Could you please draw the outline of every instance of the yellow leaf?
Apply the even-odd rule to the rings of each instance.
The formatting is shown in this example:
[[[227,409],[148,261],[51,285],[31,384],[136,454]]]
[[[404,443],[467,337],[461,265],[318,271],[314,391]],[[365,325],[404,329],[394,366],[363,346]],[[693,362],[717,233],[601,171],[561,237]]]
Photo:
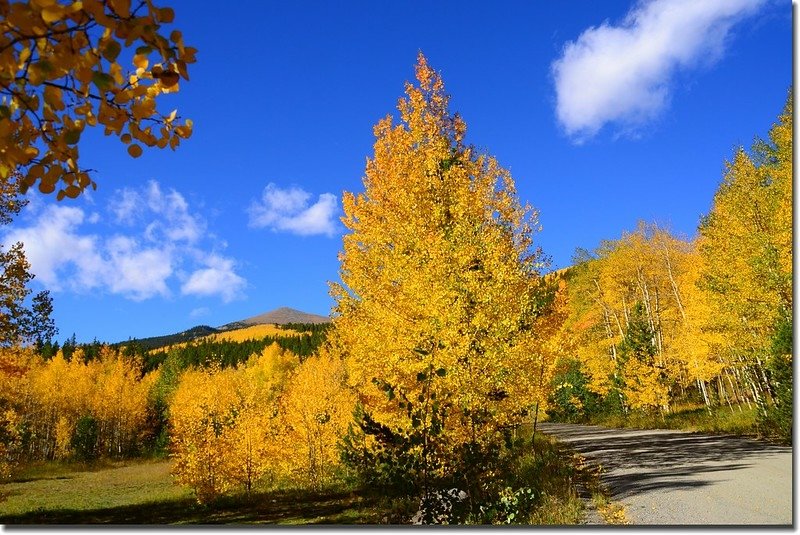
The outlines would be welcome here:
[[[132,157],[137,158],[141,156],[143,152],[142,147],[137,144],[133,144],[128,147],[128,152]]]
[[[149,60],[147,55],[140,54],[136,54],[133,58],[133,62],[134,66],[138,69],[146,70],[149,64]],[[138,75],[138,70],[137,73]]]
[[[64,9],[57,4],[55,4],[44,8],[41,13],[42,18],[46,23],[51,24],[59,20],[63,17],[64,13]]]
[[[158,9],[158,17],[161,23],[172,23],[174,19],[174,10],[168,7]]]

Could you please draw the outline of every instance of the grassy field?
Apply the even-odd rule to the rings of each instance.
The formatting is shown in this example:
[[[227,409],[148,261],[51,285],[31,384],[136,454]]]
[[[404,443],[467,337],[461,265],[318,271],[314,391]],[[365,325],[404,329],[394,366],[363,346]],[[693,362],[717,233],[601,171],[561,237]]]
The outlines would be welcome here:
[[[310,493],[305,491],[263,492],[222,498],[212,506],[198,505],[191,491],[173,483],[169,461],[133,461],[125,463],[106,463],[87,469],[81,466],[50,463],[31,467],[13,481],[0,486],[0,524],[189,524],[256,523],[312,524],[321,523],[378,523],[389,521],[376,499],[363,497],[358,492],[336,491]]]
[[[416,509],[417,499],[390,499],[356,489],[344,488],[315,492],[304,490],[273,490],[226,496],[209,506],[198,505],[191,490],[175,484],[170,473],[171,462],[164,460],[134,460],[123,462],[101,462],[90,465],[62,463],[40,463],[27,468],[11,481],[0,485],[0,524],[116,524],[131,525],[154,524],[402,524],[407,523]],[[580,523],[583,513],[583,503],[577,495],[574,484],[579,475],[569,454],[548,438],[540,435],[536,440],[536,447],[521,457],[515,471],[517,482],[535,489],[537,500],[535,511],[525,521],[533,524],[566,525]]]

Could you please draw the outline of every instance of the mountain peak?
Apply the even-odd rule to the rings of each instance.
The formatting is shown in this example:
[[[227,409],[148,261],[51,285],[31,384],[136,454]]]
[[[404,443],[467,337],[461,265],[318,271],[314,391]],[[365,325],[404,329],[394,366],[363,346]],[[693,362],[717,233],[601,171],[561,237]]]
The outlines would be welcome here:
[[[331,322],[328,317],[315,314],[311,314],[288,307],[281,307],[274,310],[225,325],[221,328],[227,328],[263,324],[308,323],[318,324]]]

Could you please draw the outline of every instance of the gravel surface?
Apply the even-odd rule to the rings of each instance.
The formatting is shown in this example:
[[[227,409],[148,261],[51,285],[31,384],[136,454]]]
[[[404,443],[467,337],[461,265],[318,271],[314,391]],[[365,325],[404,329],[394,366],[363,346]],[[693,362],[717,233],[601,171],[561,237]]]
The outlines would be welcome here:
[[[612,500],[622,503],[630,523],[641,525],[792,525],[792,448],[780,446],[741,437],[698,434],[678,431],[613,429],[583,425],[544,423],[539,428],[583,454],[589,462],[602,465],[601,480],[611,493]]]

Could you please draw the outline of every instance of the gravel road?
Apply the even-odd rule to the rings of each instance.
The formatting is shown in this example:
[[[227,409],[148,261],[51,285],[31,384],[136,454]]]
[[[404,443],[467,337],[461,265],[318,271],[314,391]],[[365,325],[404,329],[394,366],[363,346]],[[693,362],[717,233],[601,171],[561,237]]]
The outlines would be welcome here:
[[[610,492],[613,500],[623,505],[628,519],[633,525],[792,525],[792,448],[779,446],[740,437],[698,434],[678,431],[613,429],[583,425],[543,423],[539,428],[584,455],[589,462],[603,465],[601,480]]]

